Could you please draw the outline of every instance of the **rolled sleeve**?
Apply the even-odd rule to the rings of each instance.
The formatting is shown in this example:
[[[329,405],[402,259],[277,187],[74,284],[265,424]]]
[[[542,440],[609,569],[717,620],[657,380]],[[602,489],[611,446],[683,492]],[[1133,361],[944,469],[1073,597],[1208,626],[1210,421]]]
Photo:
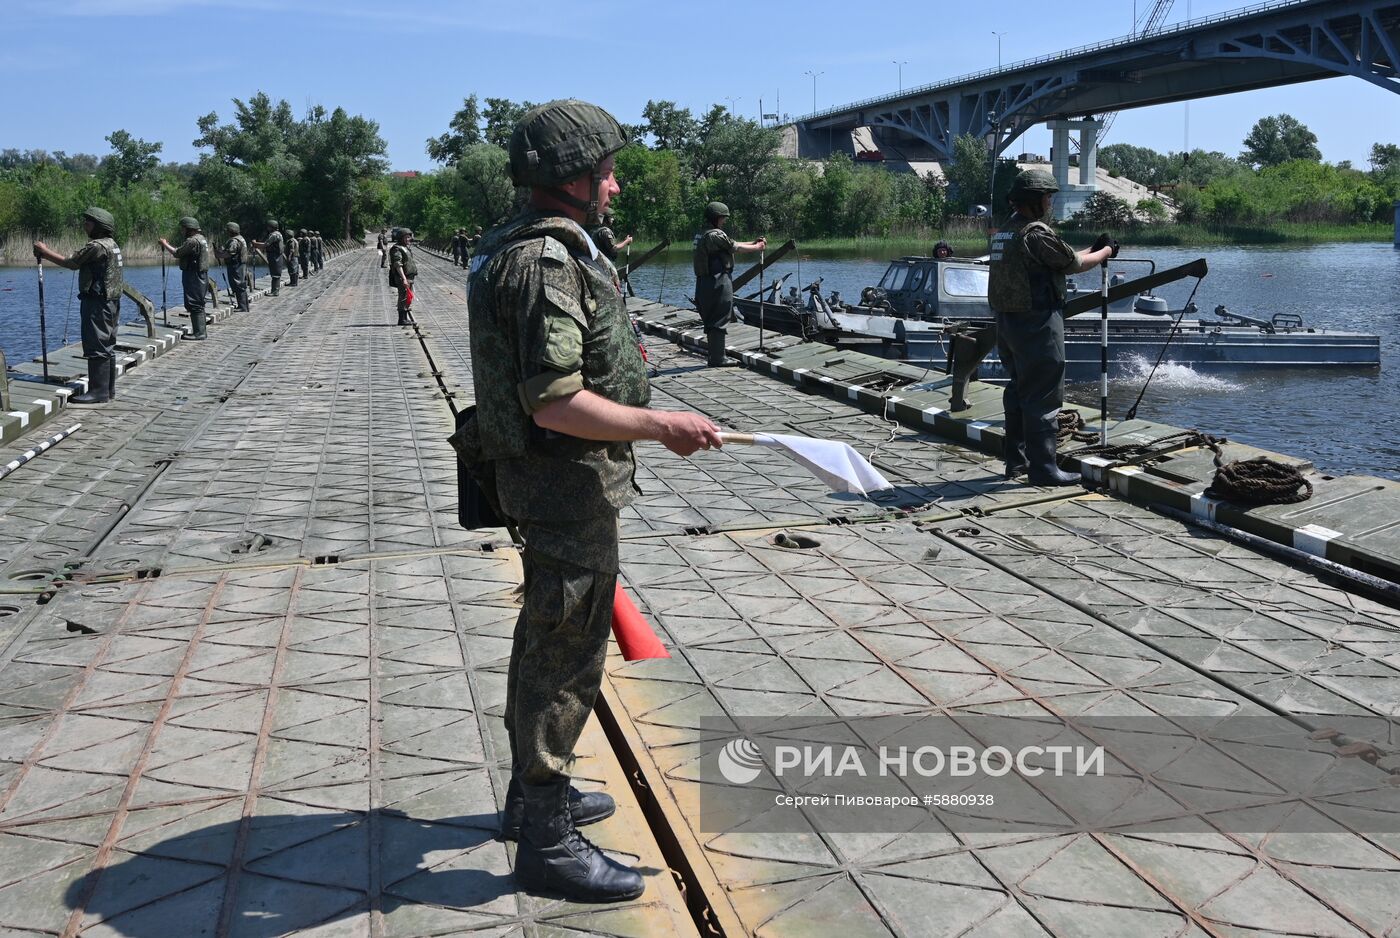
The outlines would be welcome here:
[[[72,269],[76,269],[84,265],[100,260],[103,251],[102,247],[94,242],[89,242],[71,255],[64,261],[63,265]]]
[[[532,415],[554,401],[562,399],[584,389],[582,374],[578,371],[567,374],[549,370],[537,374],[518,385],[518,391],[521,404],[525,411]]]
[[[1078,256],[1072,247],[1050,230],[1038,227],[1026,233],[1024,240],[1025,250],[1032,260],[1053,271],[1066,272],[1078,266]]]

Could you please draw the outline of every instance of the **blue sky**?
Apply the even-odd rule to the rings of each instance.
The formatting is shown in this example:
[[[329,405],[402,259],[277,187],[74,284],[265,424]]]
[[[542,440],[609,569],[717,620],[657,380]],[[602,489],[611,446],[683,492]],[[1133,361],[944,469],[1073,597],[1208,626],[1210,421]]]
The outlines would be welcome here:
[[[428,169],[423,140],[441,132],[466,93],[537,101],[572,95],[601,103],[625,121],[636,121],[647,99],[672,99],[699,111],[718,101],[747,116],[763,109],[805,114],[812,106],[811,70],[821,71],[816,91],[820,108],[894,91],[899,60],[907,87],[996,65],[998,28],[1005,63],[1128,33],[1133,0],[1073,0],[1048,16],[1046,3],[1015,0],[981,4],[897,0],[868,7],[850,0],[709,4],[630,0],[433,3],[403,0],[0,0],[0,79],[0,147],[106,153],[105,135],[117,127],[165,144],[165,159],[194,160],[195,118],[212,110],[228,120],[233,97],[247,98],[259,89],[290,102],[298,114],[311,104],[342,107],[378,120],[394,169]],[[1373,141],[1400,141],[1400,97],[1357,79],[1337,79],[1202,100],[1190,104],[1189,145],[1233,153],[1258,117],[1287,111],[1315,131],[1325,158],[1363,164]],[[1107,140],[1178,150],[1187,142],[1183,104],[1121,113]],[[1196,18],[1237,8],[1238,0],[1190,0]],[[1030,130],[1015,150],[1048,153],[1049,132]],[[713,27],[697,21],[705,8],[724,14]],[[1184,20],[1189,2],[1177,0],[1168,21]]]

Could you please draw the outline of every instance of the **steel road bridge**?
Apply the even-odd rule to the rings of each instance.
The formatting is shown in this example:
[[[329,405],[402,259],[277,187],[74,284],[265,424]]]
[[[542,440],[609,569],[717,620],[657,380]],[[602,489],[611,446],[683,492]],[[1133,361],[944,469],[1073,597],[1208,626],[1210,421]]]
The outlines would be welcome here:
[[[950,160],[954,137],[968,133],[990,140],[998,155],[1031,126],[1047,122],[1054,133],[1055,171],[1063,186],[1068,180],[1068,142],[1071,129],[1081,135],[1080,183],[1092,183],[1100,123],[1097,114],[1340,76],[1354,76],[1400,94],[1400,0],[1275,0],[1212,17],[1152,29],[1143,35],[1106,41],[816,112],[795,120],[799,154],[816,157],[846,145],[851,130],[869,128],[877,141],[929,149],[931,159]]]

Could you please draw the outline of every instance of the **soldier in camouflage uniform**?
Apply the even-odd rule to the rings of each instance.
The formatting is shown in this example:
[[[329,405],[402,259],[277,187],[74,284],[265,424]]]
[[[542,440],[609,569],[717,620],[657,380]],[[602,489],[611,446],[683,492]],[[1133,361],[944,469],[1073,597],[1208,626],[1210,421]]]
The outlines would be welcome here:
[[[289,225],[286,232],[286,236],[283,243],[283,254],[289,277],[288,286],[295,286],[299,284],[299,276],[298,257],[299,245],[295,230]]]
[[[476,406],[472,444],[459,447],[465,463],[524,536],[524,602],[515,630],[507,683],[505,718],[513,759],[501,836],[519,840],[515,875],[523,887],[558,891],[579,900],[616,901],[640,896],[643,878],[593,846],[576,828],[612,814],[615,805],[604,792],[580,793],[569,784],[573,750],[600,688],[618,569],[618,511],[634,498],[632,441],[655,439],[682,456],[720,443],[715,425],[696,414],[650,410],[646,372],[613,267],[585,234],[618,190],[611,156],[628,141],[615,118],[594,105],[569,99],[536,106],[516,126],[508,149],[513,180],[531,191],[529,209],[484,236],[471,262],[468,303]]]
[[[315,270],[319,272],[324,269],[323,239],[318,229],[312,232],[313,236],[313,247],[312,258]]]
[[[183,240],[178,249],[162,237],[159,244],[176,259],[181,270],[184,304],[191,321],[191,339],[203,341],[206,337],[206,313],[205,306],[209,265],[212,253],[196,219],[187,215],[179,221]]]
[[[633,240],[631,235],[619,242],[616,237],[614,230],[615,220],[614,215],[610,212],[602,218],[602,224],[591,233],[594,242],[609,260],[616,263],[619,253],[628,247]]]
[[[761,238],[752,242],[736,242],[722,229],[729,216],[728,206],[719,202],[710,202],[705,209],[705,227],[693,238],[693,269],[696,276],[695,302],[705,326],[709,366],[722,366],[728,364],[725,353],[726,326],[732,317],[733,297],[732,272],[734,251],[754,252],[764,250],[767,241]]]
[[[247,270],[250,259],[250,249],[241,234],[240,226],[234,222],[226,223],[228,239],[219,254],[224,262],[229,288],[236,298],[236,309],[240,311],[249,311],[249,304]]]
[[[300,229],[298,233],[298,256],[302,278],[308,278],[310,273],[310,259],[312,247],[312,242],[310,234],[307,229]]]
[[[412,286],[417,274],[416,260],[410,246],[413,233],[409,228],[397,228],[394,233],[394,243],[389,250],[389,284],[398,290],[397,308],[398,316],[397,325],[412,325],[415,321],[412,314]]]
[[[464,254],[463,250],[465,233],[463,228],[457,228],[454,233],[451,239],[449,248],[454,266],[462,266],[464,259]]]
[[[69,396],[68,403],[99,404],[114,399],[117,371],[115,348],[123,284],[123,259],[120,247],[114,240],[115,224],[113,216],[102,208],[90,207],[83,214],[83,228],[90,240],[71,256],[65,257],[52,250],[43,241],[33,243],[33,252],[37,260],[47,260],[65,268],[78,271],[78,292],[80,303],[80,324],[83,355],[87,359],[88,383],[87,391]]]
[[[388,243],[385,231],[381,230],[382,231],[378,234],[376,247],[380,255],[381,262],[380,267],[384,269],[387,265],[387,255]]]
[[[252,243],[254,247],[264,251],[268,264],[271,281],[271,296],[280,296],[280,287],[284,261],[283,254],[283,237],[279,229],[279,222],[270,218],[267,223],[269,233],[265,241]]]
[[[991,239],[988,301],[997,318],[999,356],[1009,378],[1004,394],[1005,428],[1004,449],[1007,479],[1027,471],[1031,484],[1056,486],[1078,484],[1080,475],[1062,471],[1055,462],[1059,412],[1062,406],[1065,359],[1063,312],[1066,274],[1086,271],[1116,255],[1117,249],[1104,234],[1089,251],[1075,252],[1046,222],[1058,185],[1048,171],[1027,169],[1016,177],[1008,199],[1015,212]]]

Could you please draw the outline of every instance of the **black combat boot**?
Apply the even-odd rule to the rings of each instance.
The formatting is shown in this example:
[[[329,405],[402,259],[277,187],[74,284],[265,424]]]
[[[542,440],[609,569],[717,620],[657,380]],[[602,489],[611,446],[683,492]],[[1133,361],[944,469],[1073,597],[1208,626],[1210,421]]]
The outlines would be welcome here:
[[[111,370],[106,359],[87,358],[88,374],[88,386],[86,391],[78,394],[71,395],[67,401],[71,404],[99,404],[108,402],[110,398],[110,382]]]
[[[1080,484],[1081,478],[1080,474],[1063,472],[1058,466],[1056,459],[1056,434],[1041,432],[1027,436],[1026,447],[1029,462],[1028,475],[1029,481],[1032,485],[1045,486],[1066,486]]]
[[[271,296],[278,296],[280,293],[280,289],[281,277],[271,277]]]
[[[570,815],[575,826],[583,826],[597,822],[614,815],[616,807],[613,798],[604,792],[581,792],[570,785],[567,792]],[[513,772],[508,785],[500,834],[502,840],[515,841],[519,838],[525,810],[524,794],[518,776]]]
[[[115,357],[109,359],[108,400],[116,400],[117,396],[116,392],[118,373],[118,366]]]
[[[558,892],[576,901],[615,902],[638,898],[644,892],[645,882],[638,872],[615,861],[587,840],[575,827],[569,805],[567,777],[542,785],[522,785],[525,815],[517,851],[515,874],[518,883],[526,889]]]
[[[190,317],[192,330],[190,338],[197,340],[204,340],[206,337],[206,313],[202,310],[190,311]]]

